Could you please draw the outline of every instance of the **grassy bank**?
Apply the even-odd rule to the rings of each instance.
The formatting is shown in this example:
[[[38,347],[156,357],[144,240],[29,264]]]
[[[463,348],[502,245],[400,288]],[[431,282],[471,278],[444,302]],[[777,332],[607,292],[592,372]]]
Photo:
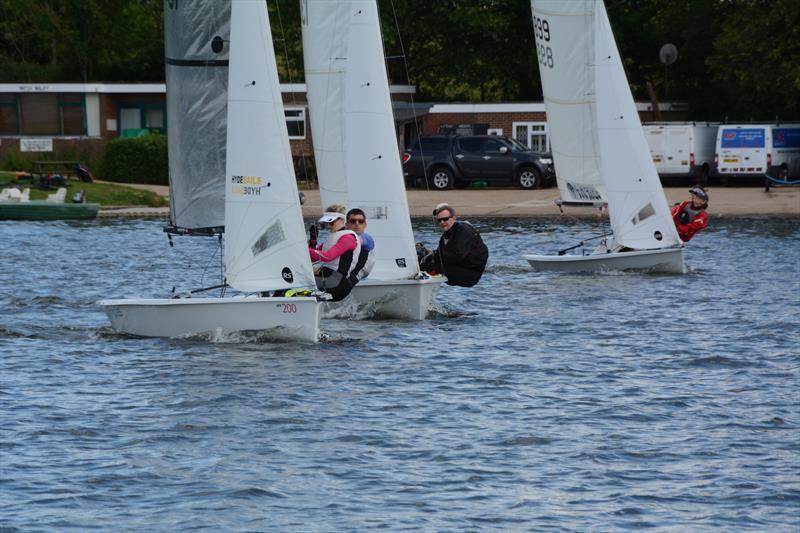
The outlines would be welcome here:
[[[69,201],[74,193],[84,189],[87,202],[98,203],[104,206],[131,206],[162,207],[168,205],[167,199],[150,191],[136,189],[122,185],[109,183],[87,183],[74,180],[67,180],[67,201]],[[18,185],[22,188],[27,187],[31,189],[30,200],[43,200],[50,194],[54,193],[56,189],[50,190],[43,190],[31,185],[29,181],[23,180],[18,182],[14,173],[0,171],[0,186]]]

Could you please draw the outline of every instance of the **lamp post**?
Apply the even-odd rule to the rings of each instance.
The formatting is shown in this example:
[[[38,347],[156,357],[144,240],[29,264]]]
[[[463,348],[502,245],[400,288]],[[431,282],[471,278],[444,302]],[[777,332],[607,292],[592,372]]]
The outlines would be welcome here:
[[[678,56],[678,51],[676,46],[671,43],[666,43],[660,48],[659,55],[659,59],[664,65],[665,76],[664,87],[664,101],[666,102],[668,94],[667,86],[668,80],[668,66],[675,62]]]

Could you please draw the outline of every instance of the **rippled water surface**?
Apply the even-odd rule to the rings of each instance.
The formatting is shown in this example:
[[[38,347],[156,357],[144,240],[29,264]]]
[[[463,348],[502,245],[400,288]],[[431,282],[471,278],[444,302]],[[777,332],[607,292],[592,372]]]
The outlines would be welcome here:
[[[591,222],[514,219],[474,219],[490,247],[490,265],[476,289],[442,288],[431,319],[421,322],[324,320],[325,340],[318,344],[269,343],[257,338],[168,340],[130,338],[113,333],[95,301],[107,297],[156,296],[218,282],[213,240],[182,238],[170,249],[158,221],[98,221],[86,223],[1,223],[0,318],[0,531],[106,530],[111,531],[546,531],[550,530],[793,531],[800,529],[800,310],[800,219],[716,219],[686,249],[691,274],[680,276],[636,274],[572,275],[531,272],[520,254],[554,251],[598,231]],[[426,220],[414,225],[419,239],[432,242],[438,237]]]

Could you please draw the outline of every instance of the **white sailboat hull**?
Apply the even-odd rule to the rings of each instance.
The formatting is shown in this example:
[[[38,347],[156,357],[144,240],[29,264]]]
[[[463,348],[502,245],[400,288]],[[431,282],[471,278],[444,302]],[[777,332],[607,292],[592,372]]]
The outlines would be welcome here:
[[[391,318],[405,320],[425,320],[432,302],[445,279],[441,275],[429,279],[415,280],[376,280],[366,279],[357,284],[348,297],[339,302],[324,302],[323,307],[323,313],[325,317],[348,318],[361,318],[370,317]]]
[[[109,318],[113,328],[120,332],[143,337],[181,337],[198,334],[222,335],[245,331],[268,332],[277,339],[316,342],[319,336],[320,303],[313,297],[233,297],[229,298],[137,299],[106,300],[98,302]]]
[[[562,255],[558,256],[546,255],[527,255],[523,256],[536,271],[592,272],[610,270],[644,270],[654,272],[682,274],[686,274],[686,268],[683,257],[683,247],[652,250],[640,250],[624,252],[600,253],[580,256],[576,255]]]

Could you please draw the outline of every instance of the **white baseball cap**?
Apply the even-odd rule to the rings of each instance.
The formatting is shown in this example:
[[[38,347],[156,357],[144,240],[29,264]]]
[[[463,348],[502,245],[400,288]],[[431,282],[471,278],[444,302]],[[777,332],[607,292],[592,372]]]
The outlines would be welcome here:
[[[330,223],[336,220],[336,219],[340,219],[345,220],[345,216],[343,213],[335,212],[324,212],[322,216],[318,220],[319,222],[324,223]]]

